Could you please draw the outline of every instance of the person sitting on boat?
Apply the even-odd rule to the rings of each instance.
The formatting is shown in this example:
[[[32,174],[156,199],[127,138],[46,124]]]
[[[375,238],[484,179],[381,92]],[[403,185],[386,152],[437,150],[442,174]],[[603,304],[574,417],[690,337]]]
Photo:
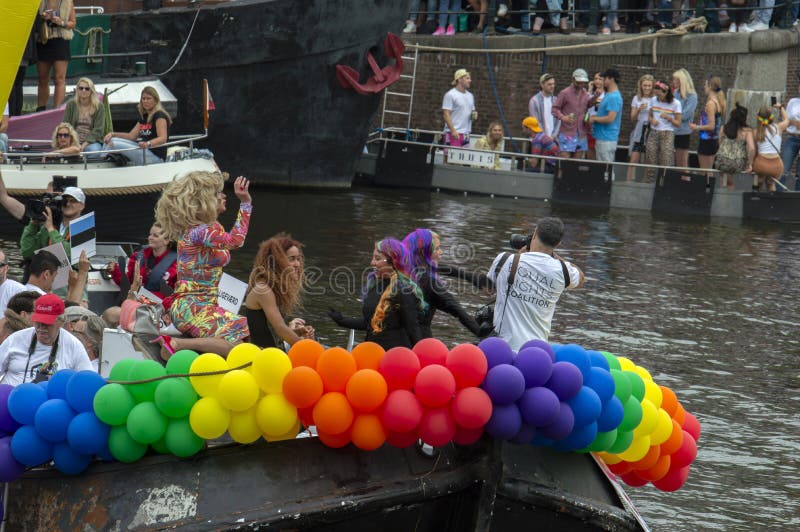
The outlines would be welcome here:
[[[70,331],[83,345],[89,359],[95,372],[99,372],[99,366],[100,356],[102,349],[103,332],[105,327],[104,321],[98,316],[88,317],[84,330],[80,331]]]
[[[93,82],[88,78],[82,77],[76,85],[75,96],[67,102],[63,120],[73,126],[77,132],[81,152],[92,152],[101,151],[103,147],[105,123],[105,108],[99,101]]]
[[[351,329],[366,330],[365,340],[377,343],[387,350],[393,347],[413,347],[422,337],[419,321],[420,315],[425,312],[427,305],[420,289],[409,276],[407,251],[401,242],[393,238],[386,238],[376,243],[370,264],[372,269],[368,276],[366,285],[362,298],[362,317],[345,317],[337,310],[331,308],[328,314],[337,325]]]
[[[295,311],[301,304],[301,297],[304,278],[304,258],[301,249],[303,245],[286,233],[279,233],[260,244],[249,279],[247,293],[245,299],[245,310],[251,335],[250,341],[260,347],[283,347],[283,342],[291,345],[304,338],[314,339],[315,335],[313,327],[306,325],[302,318],[294,318],[287,325],[285,317]]]
[[[55,129],[53,133],[52,144],[52,150],[42,155],[42,162],[46,163],[48,159],[68,159],[80,154],[81,149],[78,134],[71,124],[62,121]]]
[[[86,328],[87,322],[90,317],[98,317],[97,314],[75,302],[65,301],[65,310],[63,316],[63,327],[68,331],[72,333],[78,331],[83,332]]]
[[[64,246],[67,257],[70,257],[70,236],[69,225],[71,221],[81,216],[85,207],[86,197],[85,193],[78,187],[66,187],[61,195],[63,199],[61,207],[61,220],[57,228],[55,224],[52,210],[49,206],[44,208],[44,215],[45,219],[43,223],[33,219],[26,225],[19,243],[21,256],[25,259],[31,259],[37,250],[56,243],[61,242]]]
[[[173,292],[177,277],[177,254],[174,243],[167,239],[160,225],[156,222],[151,226],[148,237],[148,245],[129,256],[125,273],[130,289],[134,293],[142,286],[162,300]],[[117,285],[121,285],[122,277],[122,272],[116,263],[112,263],[110,270],[112,278]]]
[[[555,167],[555,162],[545,157],[559,155],[559,147],[555,140],[545,134],[538,121],[535,117],[526,117],[522,122],[523,129],[526,135],[532,139],[530,141],[531,145],[530,150],[533,155],[544,157],[544,160],[536,157],[531,158],[529,168],[533,171],[537,170],[552,173]],[[544,161],[544,165],[540,164]]]
[[[229,312],[218,305],[218,287],[223,267],[230,262],[231,250],[239,248],[243,245],[247,234],[252,207],[248,180],[240,176],[234,182],[234,192],[240,203],[237,219],[231,231],[227,233],[217,219],[226,209],[226,198],[223,188],[224,180],[221,173],[202,171],[195,171],[173,180],[164,190],[156,206],[156,219],[163,230],[165,237],[178,242],[177,280],[174,293],[165,305],[176,328],[187,337],[181,338],[158,337],[167,352],[190,348],[200,353],[211,352],[224,356],[236,345],[250,336],[246,318]],[[168,352],[161,355],[168,358]]]
[[[502,124],[498,122],[491,122],[485,136],[479,139],[475,144],[475,149],[486,151],[501,152],[505,151],[504,138],[504,130]],[[496,154],[494,162],[494,169],[500,169],[500,156]]]
[[[442,111],[445,124],[444,131],[444,140],[445,144],[455,147],[463,146],[468,144],[473,121],[477,120],[474,97],[470,91],[471,79],[469,72],[465,69],[458,69],[454,74],[454,78],[452,82],[453,88],[448,91],[443,98]]]
[[[72,0],[42,0],[39,10],[39,15],[41,22],[37,43],[37,73],[38,77],[37,112],[45,110],[50,96],[49,89],[50,73],[52,68],[54,88],[53,103],[55,109],[64,103],[66,92],[66,78],[68,63],[71,58],[70,49],[70,42],[73,37],[73,31],[76,26],[76,12]]]
[[[59,297],[53,294],[48,294],[39,297],[36,301],[31,319],[33,326],[11,334],[0,346],[0,371],[5,373],[2,382],[14,386],[27,382],[38,382],[49,379],[56,371],[66,369],[78,371],[94,370],[85,349],[79,340],[61,327],[64,304]]]
[[[497,256],[489,269],[489,277],[498,288],[494,311],[494,331],[516,351],[527,341],[534,339],[548,340],[556,304],[565,289],[582,287],[584,280],[583,272],[573,264],[562,259],[555,251],[562,239],[565,225],[559,218],[550,217],[539,220],[533,232],[529,249],[524,247],[510,258],[506,252]]]
[[[52,291],[52,286],[56,276],[60,263],[59,259],[51,252],[45,250],[41,250],[31,258],[29,265],[29,277],[25,286],[25,291],[34,291],[42,295]]]
[[[110,132],[104,138],[104,150],[119,149],[126,149],[119,154],[123,155],[135,165],[149,164],[162,162],[166,157],[166,147],[157,148],[168,142],[169,130],[172,120],[168,112],[163,108],[157,90],[151,86],[145,86],[141,93],[140,101],[137,107],[139,115],[138,121],[129,132]]]
[[[457,318],[463,326],[470,330],[473,334],[478,335],[479,331],[479,325],[464,309],[441,281],[438,276],[438,264],[442,254],[439,235],[429,229],[419,228],[406,235],[403,243],[409,254],[412,278],[422,291],[427,307],[420,319],[420,327],[423,339],[432,337],[431,325],[436,309],[441,310]]]

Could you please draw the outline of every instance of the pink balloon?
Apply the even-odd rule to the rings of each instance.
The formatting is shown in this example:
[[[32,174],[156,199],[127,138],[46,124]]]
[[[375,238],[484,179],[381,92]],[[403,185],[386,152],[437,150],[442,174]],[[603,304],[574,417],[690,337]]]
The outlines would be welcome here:
[[[395,347],[387,351],[381,359],[378,370],[383,375],[386,380],[389,391],[400,389],[410,390],[413,387],[416,376],[420,369],[420,362],[416,353],[410,349],[403,347]]]
[[[421,420],[419,430],[420,438],[426,443],[435,447],[440,447],[445,445],[453,439],[456,431],[456,425],[451,415],[448,407],[441,407],[426,410]]]
[[[690,434],[697,442],[700,436],[701,430],[701,426],[698,420],[692,413],[686,412],[683,426],[683,430]]]
[[[448,368],[440,365],[430,365],[421,369],[417,375],[414,386],[414,392],[420,402],[429,407],[440,407],[448,404],[453,397],[456,389],[456,382],[453,375]]]
[[[412,349],[418,356],[420,363],[423,368],[429,365],[436,364],[444,366],[449,352],[447,346],[441,341],[435,338],[426,338],[419,341]]]
[[[481,349],[472,344],[460,344],[451,350],[447,357],[446,366],[452,373],[455,378],[456,384],[458,389],[479,386],[485,378],[488,368],[488,363],[486,357]]]
[[[407,390],[396,390],[389,393],[380,412],[380,417],[383,424],[387,431],[403,433],[413,431],[418,426],[423,414],[423,408],[419,401],[413,393]]]

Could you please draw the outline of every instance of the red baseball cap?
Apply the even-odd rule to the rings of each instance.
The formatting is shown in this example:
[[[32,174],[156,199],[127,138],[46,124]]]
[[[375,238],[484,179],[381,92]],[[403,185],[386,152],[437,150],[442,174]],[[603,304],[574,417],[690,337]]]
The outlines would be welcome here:
[[[47,325],[51,325],[64,313],[65,307],[63,302],[57,295],[51,294],[47,294],[39,297],[34,304],[34,312],[31,317],[31,321],[37,323],[42,323]]]

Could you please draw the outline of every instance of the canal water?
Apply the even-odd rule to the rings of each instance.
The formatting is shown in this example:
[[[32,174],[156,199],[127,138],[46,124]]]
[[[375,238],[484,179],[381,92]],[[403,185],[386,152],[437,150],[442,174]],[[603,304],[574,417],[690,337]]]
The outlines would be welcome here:
[[[506,248],[509,234],[527,232],[531,223],[543,215],[559,215],[568,226],[560,253],[586,272],[586,287],[567,293],[557,305],[551,342],[574,343],[628,357],[650,371],[656,381],[673,389],[686,409],[696,415],[702,425],[698,456],[686,485],[676,493],[661,493],[651,486],[626,490],[654,530],[733,530],[800,529],[800,347],[798,305],[800,298],[800,227],[655,216],[643,212],[560,209],[543,202],[393,190],[358,189],[348,192],[303,192],[260,190],[255,193],[253,219],[244,249],[235,252],[228,272],[246,281],[259,241],[285,230],[304,243],[309,284],[302,315],[326,344],[345,346],[348,334],[327,319],[328,308],[358,316],[361,283],[368,270],[374,242],[387,235],[401,237],[416,227],[431,227],[441,235],[445,262],[485,272],[495,255]],[[434,334],[449,344],[474,340],[455,319],[438,314],[433,324]],[[454,281],[450,287],[472,311],[491,298],[466,283]],[[14,259],[16,235],[3,235],[5,251]],[[232,212],[223,217],[229,227]]]

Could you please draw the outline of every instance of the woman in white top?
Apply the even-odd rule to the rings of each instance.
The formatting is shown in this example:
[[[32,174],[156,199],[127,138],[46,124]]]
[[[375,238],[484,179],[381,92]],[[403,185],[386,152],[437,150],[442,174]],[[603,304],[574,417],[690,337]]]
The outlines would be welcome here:
[[[681,104],[675,97],[667,84],[661,81],[655,81],[654,88],[655,97],[651,99],[651,104],[649,121],[651,129],[647,140],[645,160],[647,164],[665,167],[674,165],[675,159],[674,137],[676,129],[681,125]],[[655,173],[654,169],[647,169],[644,180],[651,183],[654,179]]]
[[[781,149],[781,136],[790,123],[786,111],[780,103],[776,103],[772,109],[765,106],[760,109],[757,118],[757,124],[754,137],[757,149],[757,154],[752,164],[753,171],[757,176],[758,181],[754,180],[754,188],[762,189],[766,186],[767,191],[775,192],[775,181],[783,175],[783,164],[780,157]],[[780,112],[781,118],[780,122],[774,124],[775,114],[774,110]]]
[[[632,101],[631,106],[630,119],[636,123],[630,136],[629,145],[629,159],[631,163],[639,163],[646,150],[646,142],[649,131],[649,111],[652,104],[654,76],[647,74],[640,77],[637,83],[637,92]],[[627,181],[634,181],[635,167],[628,167]]]
[[[792,175],[792,168],[800,150],[800,97],[791,98],[786,107],[786,112],[789,119],[789,125],[786,131],[787,134],[781,150],[781,156],[784,167],[784,177]],[[800,190],[800,179],[796,178],[793,186],[789,186],[797,191]],[[800,86],[798,86],[798,93],[800,93]]]

